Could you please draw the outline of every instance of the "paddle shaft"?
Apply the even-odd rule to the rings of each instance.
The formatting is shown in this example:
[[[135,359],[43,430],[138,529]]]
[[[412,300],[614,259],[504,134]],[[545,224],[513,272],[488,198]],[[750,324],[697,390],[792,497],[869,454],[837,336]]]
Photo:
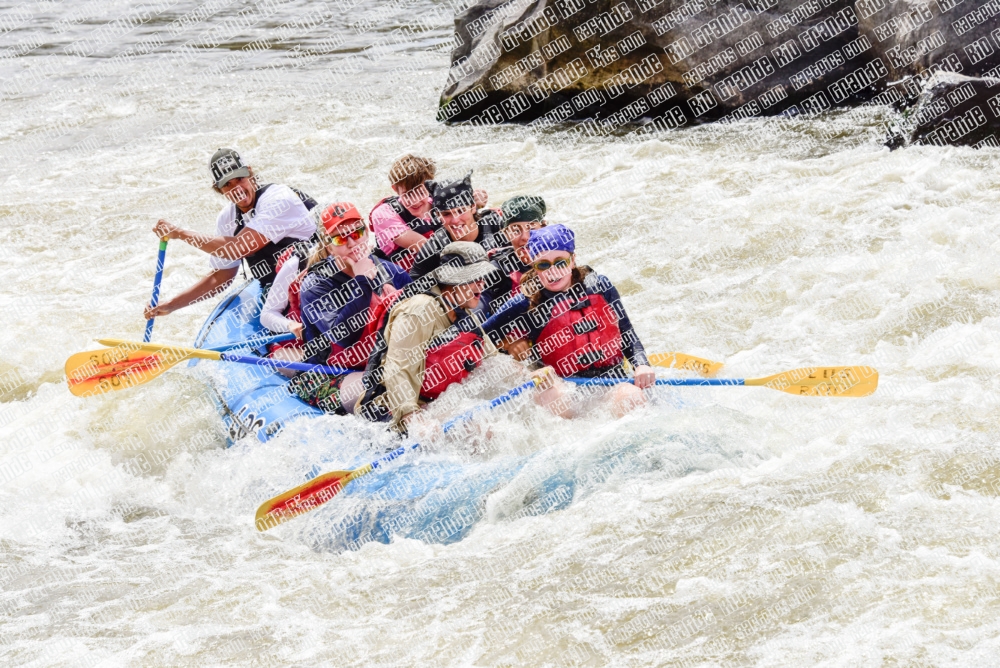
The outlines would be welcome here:
[[[101,344],[127,351],[147,351],[152,354],[159,354],[164,363],[171,366],[189,358],[198,359],[218,360],[278,368],[287,368],[300,371],[314,371],[330,375],[344,375],[358,371],[350,369],[279,360],[270,358],[232,354],[216,350],[161,344],[139,343],[118,339],[97,339]],[[273,341],[263,339],[258,342],[242,342],[234,347],[240,347],[248,344],[265,345]],[[287,340],[293,334],[283,334],[273,338],[277,340]]]
[[[71,393],[77,396],[85,396],[134,387],[152,380],[182,361],[189,359],[203,359],[232,362],[274,368],[288,368],[293,370],[341,376],[357,372],[351,369],[287,361],[201,349],[160,344],[132,342],[115,339],[99,339],[100,344],[112,346],[106,349],[73,354],[66,362],[65,371]]]
[[[442,427],[443,432],[447,433],[461,423],[470,419],[480,412],[493,409],[511,400],[526,391],[534,387],[534,381],[530,381],[512,389],[486,403],[473,408],[445,422]],[[370,469],[366,473],[375,469],[397,458],[406,452],[414,450],[420,447],[420,443],[414,443],[400,448],[369,464]],[[353,479],[360,476],[354,476]]]
[[[284,333],[258,339],[252,339],[235,343],[205,349],[216,352],[226,352],[234,349],[241,348],[257,349],[257,348],[271,345],[277,343],[294,340],[297,338],[294,333]]]
[[[159,245],[155,277],[150,303],[151,307],[156,307],[158,303],[160,285],[162,280],[163,271],[165,262],[165,256],[168,240],[167,238],[161,238]],[[147,322],[143,342],[149,342],[151,338],[154,322],[154,318],[150,318]]]
[[[323,365],[317,365],[298,362],[292,362],[267,358],[237,355],[226,353],[220,353],[219,360],[231,362],[278,368],[285,368],[300,371],[311,371],[329,375],[345,375],[359,372],[354,370]]]
[[[684,379],[657,379],[655,385],[687,386],[722,386],[745,385],[744,379],[722,378],[686,378]],[[630,378],[579,378],[569,377],[562,379],[578,385],[591,386],[610,386],[622,383],[630,383],[634,380]]]
[[[788,370],[762,378],[744,379],[736,378],[662,379],[656,380],[656,385],[681,386],[737,386],[764,387],[789,394],[800,396],[856,397],[865,397],[874,393],[878,385],[878,372],[874,368],[866,366],[835,366],[833,367],[811,367]],[[609,386],[621,383],[634,382],[632,378],[566,378],[567,381],[581,385]]]

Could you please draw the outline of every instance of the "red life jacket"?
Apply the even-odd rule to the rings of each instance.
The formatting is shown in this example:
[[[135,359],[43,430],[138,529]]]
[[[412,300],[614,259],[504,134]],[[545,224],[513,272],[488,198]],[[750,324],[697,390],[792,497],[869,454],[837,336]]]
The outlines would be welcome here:
[[[413,215],[399,200],[398,196],[393,195],[380,200],[369,213],[369,222],[373,229],[372,213],[384,204],[388,204],[410,229],[428,239],[440,226]],[[408,272],[414,263],[416,253],[411,252],[409,248],[396,246],[385,258],[395,263]]]
[[[442,331],[436,344],[427,348],[425,352],[425,370],[420,390],[420,398],[426,402],[435,399],[451,384],[462,381],[480,364],[484,357],[483,340],[479,334],[469,332],[457,333],[449,340],[443,341]],[[386,392],[384,381],[384,362],[388,351],[384,329],[388,318],[384,318],[376,339],[376,351],[369,361],[363,382],[368,389],[359,401],[360,414],[371,421],[381,421],[389,418],[389,414],[384,405],[375,400]]]
[[[516,296],[520,294],[520,283],[524,272],[516,271],[510,273],[509,277],[512,283],[511,297]]]
[[[275,269],[275,273],[279,272],[284,264],[292,257],[297,257],[299,264],[299,273],[289,286],[288,291],[288,303],[284,315],[289,319],[301,324],[301,297],[300,293],[302,280],[305,275],[305,265],[307,261],[303,253],[296,253],[294,245],[285,250],[278,259]],[[301,348],[304,344],[299,339],[280,342],[267,347],[269,353],[281,348]]]
[[[575,303],[571,300],[562,301],[554,307],[548,323],[541,330],[535,345],[543,363],[554,368],[559,376],[568,377],[587,370],[609,368],[621,364],[623,360],[621,333],[618,324],[617,315],[601,294],[590,294]]]
[[[427,349],[425,356],[425,371],[420,391],[421,397],[426,401],[434,400],[451,384],[461,382],[481,363],[484,357],[483,341],[481,336],[472,332],[461,332],[449,341]]]
[[[331,351],[327,359],[327,365],[364,371],[376,344],[377,335],[384,327],[389,311],[402,294],[401,290],[395,290],[390,296],[386,297],[373,292],[368,311],[368,319],[357,342],[345,348],[337,343],[331,343]],[[383,295],[388,291],[383,287]]]

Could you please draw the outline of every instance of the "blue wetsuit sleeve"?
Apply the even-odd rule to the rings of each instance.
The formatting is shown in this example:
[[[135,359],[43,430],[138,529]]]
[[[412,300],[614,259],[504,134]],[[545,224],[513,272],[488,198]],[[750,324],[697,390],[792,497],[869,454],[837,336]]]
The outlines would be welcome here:
[[[527,322],[526,316],[529,306],[528,299],[523,295],[517,295],[509,300],[493,315],[483,323],[483,329],[495,345],[499,345],[507,335],[517,331],[523,336],[529,334],[532,329]]]
[[[607,303],[613,308],[618,319],[618,324],[621,335],[623,354],[633,367],[649,364],[644,348],[633,327],[622,303],[621,298],[617,290],[606,277],[600,276],[598,280],[599,290]]]

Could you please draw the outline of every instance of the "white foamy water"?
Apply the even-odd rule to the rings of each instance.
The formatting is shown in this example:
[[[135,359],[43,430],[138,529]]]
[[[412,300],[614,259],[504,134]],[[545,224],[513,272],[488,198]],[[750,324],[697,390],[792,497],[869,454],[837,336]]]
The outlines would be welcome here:
[[[127,3],[39,4],[4,10],[14,26],[0,40],[21,55],[1,61],[4,97],[0,119],[0,268],[0,661],[13,666],[345,665],[1000,666],[997,417],[998,284],[997,253],[1000,154],[996,149],[916,148],[891,153],[881,146],[884,109],[858,109],[790,123],[768,120],[684,130],[636,142],[514,127],[444,127],[433,120],[447,72],[450,6],[424,1],[399,5],[279,3],[251,25],[256,5],[227,4],[206,19],[177,24],[200,4],[160,2],[158,15],[113,40],[97,28],[134,10]],[[350,495],[264,535],[253,530],[253,510],[266,496],[300,482],[315,463],[333,469],[339,447],[324,436],[337,428],[373,456],[390,442],[376,428],[332,417],[292,426],[266,445],[248,439],[227,450],[209,390],[183,367],[141,387],[88,400],[70,396],[61,373],[65,359],[105,336],[139,339],[153,275],[156,218],[210,232],[222,200],[209,188],[207,160],[218,146],[236,146],[267,180],[292,184],[324,201],[347,198],[366,210],[387,193],[391,160],[405,151],[434,157],[444,178],[471,170],[494,204],[519,192],[545,196],[550,219],[577,230],[579,258],[613,279],[648,351],[677,350],[726,362],[722,375],[750,378],[808,365],[870,364],[880,372],[879,392],[866,399],[803,399],[764,388],[695,388],[658,392],[651,405],[617,422],[600,413],[570,423],[542,415],[527,401],[509,413],[484,418],[494,435],[491,446],[474,451],[454,443],[411,456],[406,467],[460,466],[483,473],[513,458],[527,464],[481,501],[483,517],[462,540],[445,545],[406,538],[344,550],[338,527],[366,507]],[[206,256],[176,241],[167,252],[163,293],[170,297],[207,271]],[[157,320],[153,340],[189,344],[212,307],[206,303]],[[363,51],[377,38],[354,28],[369,20],[381,39],[417,15],[422,27]],[[262,36],[273,43],[264,53],[239,50]],[[88,58],[62,52],[83,38]],[[540,479],[576,481],[539,491]],[[306,20],[316,10],[331,13],[320,24]]]

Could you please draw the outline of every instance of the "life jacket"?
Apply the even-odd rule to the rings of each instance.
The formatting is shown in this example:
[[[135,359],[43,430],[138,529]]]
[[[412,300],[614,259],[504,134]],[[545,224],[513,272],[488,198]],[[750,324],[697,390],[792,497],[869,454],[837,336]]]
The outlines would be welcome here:
[[[511,297],[515,296],[520,294],[520,286],[523,273],[524,272],[516,271],[509,274],[508,275],[512,283]]]
[[[461,332],[453,325],[433,339],[425,349],[425,371],[420,390],[420,398],[426,401],[434,400],[451,384],[462,381],[482,362],[484,355],[482,332]],[[368,362],[363,379],[365,391],[358,404],[358,413],[372,421],[385,421],[391,417],[384,403],[378,400],[387,392],[384,383],[384,364],[388,349],[385,338],[386,316],[374,338],[373,352]]]
[[[524,263],[517,256],[517,252],[510,246],[506,246],[489,252],[488,255],[493,264],[510,280],[510,292],[503,296],[504,301],[521,294],[521,279],[524,275],[524,272],[514,267],[523,267]],[[493,305],[491,302],[490,306],[492,309]]]
[[[278,261],[287,248],[301,241],[290,237],[286,237],[276,241],[268,243],[251,254],[244,257],[243,260],[250,276],[259,280],[264,292],[270,287],[276,277]],[[295,188],[291,188],[309,211],[317,206],[317,201]],[[238,235],[244,228],[243,212],[233,204],[236,211],[234,236]],[[254,201],[255,207],[264,192],[274,184],[266,184],[256,189]],[[315,241],[315,235],[309,241]]]
[[[567,377],[583,373],[596,372],[618,366],[623,362],[622,341],[617,315],[601,294],[589,294],[576,301],[569,299],[557,303],[553,308],[547,323],[542,329],[535,343],[535,347],[544,365],[553,367],[559,376]]]
[[[450,329],[445,332],[454,335],[450,339],[427,348],[425,355],[425,371],[420,390],[421,398],[428,402],[434,400],[452,384],[462,382],[482,361],[484,357],[483,339],[479,334],[472,332],[456,333]]]
[[[388,204],[410,229],[426,238],[430,237],[440,227],[436,224],[413,215],[399,200],[398,196],[393,195],[382,199],[374,206],[369,214],[369,224],[373,226],[372,215],[376,209],[384,204]],[[415,253],[411,252],[409,248],[397,246],[389,255],[377,249],[377,255],[395,263],[407,271],[412,267],[415,257]]]
[[[305,274],[305,268],[308,261],[308,255],[302,243],[295,243],[284,251],[279,257],[275,269],[276,275],[288,260],[294,257],[298,260],[299,273],[289,286],[288,291],[288,303],[284,314],[286,318],[302,324],[301,309],[301,284]],[[301,340],[295,339],[272,344],[268,349],[269,353],[281,348],[300,348],[304,345]]]
[[[383,295],[373,292],[368,310],[368,318],[358,342],[346,347],[331,342],[331,351],[327,360],[327,365],[358,370],[364,370],[375,348],[378,334],[384,330],[388,315],[392,307],[399,299],[403,293],[399,290],[395,291],[389,296],[385,296],[388,287],[392,287],[390,282],[382,288]]]

